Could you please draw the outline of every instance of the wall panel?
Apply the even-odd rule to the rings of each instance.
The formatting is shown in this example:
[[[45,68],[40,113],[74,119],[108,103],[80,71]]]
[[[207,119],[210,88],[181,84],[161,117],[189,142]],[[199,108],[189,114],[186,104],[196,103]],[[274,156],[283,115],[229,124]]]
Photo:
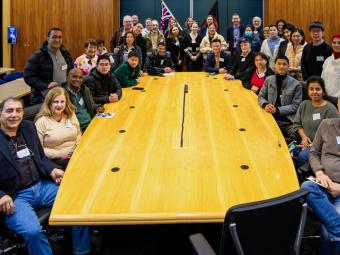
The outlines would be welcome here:
[[[82,54],[85,40],[91,38],[95,39],[99,38],[103,39],[108,46],[114,30],[115,32],[118,28],[119,0],[60,0],[56,1],[36,0],[11,0],[11,24],[18,27],[18,38],[17,45],[13,46],[13,66],[18,70],[22,70],[31,54],[38,49],[46,38],[48,29],[52,27],[60,27],[63,31],[63,43],[70,52],[74,58]]]
[[[340,0],[265,0],[265,24],[267,25],[275,22],[277,19],[282,18],[290,22],[303,29],[306,35],[307,40],[311,40],[310,39],[308,31],[308,26],[310,22],[315,20],[319,20],[323,22],[325,27],[325,39],[329,44],[333,34],[340,33],[340,23],[337,19],[340,8]]]

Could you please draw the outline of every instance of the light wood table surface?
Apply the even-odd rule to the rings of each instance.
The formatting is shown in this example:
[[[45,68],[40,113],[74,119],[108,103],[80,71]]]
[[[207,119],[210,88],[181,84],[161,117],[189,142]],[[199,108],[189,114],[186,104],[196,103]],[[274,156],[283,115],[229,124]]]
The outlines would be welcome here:
[[[5,99],[12,96],[14,97],[18,97],[19,98],[24,96],[30,93],[31,91],[31,87],[26,84],[23,78],[20,78],[4,84],[0,85],[0,102]]]
[[[0,67],[0,75],[3,74],[11,73],[12,72],[16,70],[13,68]]]
[[[293,164],[283,137],[272,116],[258,106],[256,94],[243,88],[239,81],[225,81],[222,76],[209,76],[205,73],[184,73],[168,77],[144,77],[139,87],[145,87],[145,92],[128,88],[123,90],[123,96],[120,102],[104,106],[106,111],[117,113],[112,119],[94,119],[83,136],[67,168],[50,217],[50,225],[85,225],[146,224],[210,222],[223,222],[224,216],[228,208],[236,204],[261,200],[278,196],[297,190],[299,187]],[[188,84],[189,90],[186,100],[183,147],[180,147],[184,84]],[[115,167],[119,168],[118,172],[110,171]]]

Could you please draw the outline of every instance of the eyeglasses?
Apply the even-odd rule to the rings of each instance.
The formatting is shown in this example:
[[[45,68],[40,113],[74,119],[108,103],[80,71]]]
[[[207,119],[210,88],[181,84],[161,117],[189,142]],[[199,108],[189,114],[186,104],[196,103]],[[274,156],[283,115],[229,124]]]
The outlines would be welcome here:
[[[62,36],[52,36],[51,39],[55,40],[59,39],[60,41],[62,38]]]

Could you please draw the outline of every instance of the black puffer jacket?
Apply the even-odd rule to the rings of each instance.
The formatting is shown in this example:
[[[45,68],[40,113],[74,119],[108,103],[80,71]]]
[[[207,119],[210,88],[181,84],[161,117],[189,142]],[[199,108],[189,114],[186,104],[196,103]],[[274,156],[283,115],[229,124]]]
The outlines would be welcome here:
[[[31,104],[38,104],[43,102],[44,98],[42,92],[48,88],[48,84],[53,81],[53,62],[48,52],[47,47],[47,41],[45,41],[41,48],[32,55],[29,59],[24,69],[24,79],[27,84],[32,88],[31,99]],[[61,46],[60,50],[67,64],[68,71],[74,67],[72,58],[69,52],[62,46]]]
[[[93,98],[96,104],[101,104],[110,103],[109,99],[109,95],[115,93],[118,95],[119,99],[120,99],[122,95],[122,91],[121,86],[119,82],[116,78],[114,74],[110,72],[107,76],[102,75],[98,72],[96,68],[94,68],[87,77],[84,77],[84,84],[91,90]]]

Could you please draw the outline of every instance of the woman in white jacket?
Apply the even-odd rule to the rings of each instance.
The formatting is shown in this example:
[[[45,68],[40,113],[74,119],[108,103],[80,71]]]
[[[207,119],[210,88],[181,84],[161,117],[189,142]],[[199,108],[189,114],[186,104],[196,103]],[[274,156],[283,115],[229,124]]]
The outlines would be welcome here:
[[[216,28],[214,24],[210,24],[209,26],[207,35],[202,39],[200,46],[200,52],[203,54],[203,58],[206,59],[208,54],[208,53],[212,52],[211,44],[212,40],[217,39],[219,39],[221,42],[221,50],[224,51],[228,49],[228,44],[225,40],[224,37],[216,32]]]
[[[321,75],[325,82],[325,87],[327,95],[330,96],[339,98],[340,96],[340,34],[338,34],[333,36],[332,40],[332,44],[333,54],[326,59],[323,65],[323,70]]]
[[[265,39],[262,44],[261,48],[261,52],[267,55],[269,59],[269,66],[272,70],[276,71],[274,69],[275,63],[275,59],[277,55],[278,51],[278,48],[283,39],[278,36],[278,30],[276,26],[277,25],[270,25],[269,28],[269,38]]]

